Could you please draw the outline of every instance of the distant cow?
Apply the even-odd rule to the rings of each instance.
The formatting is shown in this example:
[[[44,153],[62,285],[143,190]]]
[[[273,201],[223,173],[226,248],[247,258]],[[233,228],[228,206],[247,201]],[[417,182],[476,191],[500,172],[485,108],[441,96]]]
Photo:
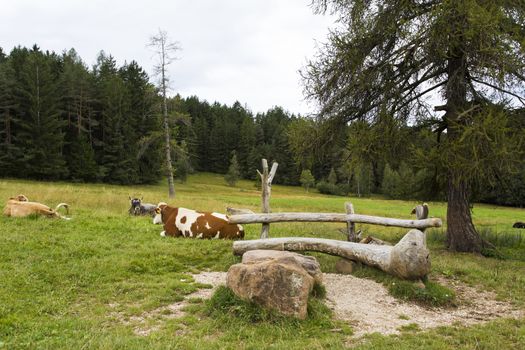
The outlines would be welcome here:
[[[131,205],[128,211],[130,215],[140,216],[149,215],[154,216],[155,214],[156,205],[148,203],[142,203],[142,198],[133,198],[129,197],[129,198]]]
[[[525,229],[525,222],[516,222],[513,224],[513,228],[516,228]]]
[[[64,207],[67,214],[69,211],[69,206],[65,203],[61,203],[57,205],[55,209],[53,209],[43,204],[36,202],[30,202],[26,196],[21,194],[15,197],[10,198],[7,202],[3,212],[4,215],[10,217],[26,217],[32,215],[32,214],[45,216],[51,218],[59,218],[69,220],[69,218],[62,216],[58,211],[59,208]]]
[[[153,224],[164,224],[164,230],[160,235],[163,236],[183,237],[207,239],[242,239],[244,236],[244,231],[242,225],[230,224],[225,215],[213,212],[200,212],[190,209],[173,207],[169,206],[164,203],[160,203],[156,209],[156,214],[153,220]]]

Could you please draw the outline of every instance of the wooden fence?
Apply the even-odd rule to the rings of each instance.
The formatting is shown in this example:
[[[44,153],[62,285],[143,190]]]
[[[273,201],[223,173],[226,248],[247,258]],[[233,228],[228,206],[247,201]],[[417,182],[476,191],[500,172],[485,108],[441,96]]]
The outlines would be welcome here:
[[[262,209],[263,213],[254,213],[248,210],[228,208],[228,219],[231,224],[248,224],[261,223],[262,227],[260,239],[264,239],[269,237],[270,223],[283,222],[340,222],[347,223],[347,228],[346,233],[348,241],[354,242],[358,239],[355,230],[355,223],[359,223],[407,228],[414,228],[423,231],[427,228],[443,226],[440,218],[428,218],[428,206],[425,204],[417,206],[412,212],[417,215],[415,220],[400,219],[376,216],[355,214],[353,205],[349,202],[345,202],[345,207],[346,213],[310,213],[300,212],[278,213],[270,213],[271,183],[277,169],[277,162],[272,164],[271,172],[268,172],[268,164],[266,159],[262,160],[263,173],[257,171],[261,178],[262,186]]]

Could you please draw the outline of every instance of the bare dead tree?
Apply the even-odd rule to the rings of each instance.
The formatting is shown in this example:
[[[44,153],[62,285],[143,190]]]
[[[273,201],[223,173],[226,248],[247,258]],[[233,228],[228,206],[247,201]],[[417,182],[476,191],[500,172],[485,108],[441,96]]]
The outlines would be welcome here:
[[[158,34],[151,36],[148,45],[154,52],[157,57],[157,62],[154,66],[154,75],[158,77],[158,87],[162,93],[163,101],[162,109],[165,141],[165,152],[169,191],[169,198],[173,198],[175,194],[173,169],[171,157],[171,137],[168,114],[167,103],[167,91],[169,87],[170,80],[167,71],[167,67],[178,58],[174,54],[181,49],[178,42],[171,42],[166,31],[159,29]]]

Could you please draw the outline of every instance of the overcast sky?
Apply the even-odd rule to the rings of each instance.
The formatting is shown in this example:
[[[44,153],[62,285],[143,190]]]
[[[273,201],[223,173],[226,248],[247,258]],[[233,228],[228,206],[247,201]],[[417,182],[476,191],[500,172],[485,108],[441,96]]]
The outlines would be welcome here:
[[[169,71],[172,81],[172,91],[183,96],[195,95],[210,102],[216,101],[230,105],[237,100],[246,105],[255,113],[264,112],[277,105],[293,113],[309,114],[315,108],[304,101],[298,70],[304,66],[307,59],[313,58],[316,51],[316,42],[325,42],[329,27],[333,27],[333,17],[314,15],[309,5],[311,0],[154,0],[147,1],[119,0],[0,0],[0,45],[7,53],[15,46],[20,45],[29,47],[36,43],[43,49],[61,52],[65,49],[75,48],[87,65],[92,66],[100,50],[113,55],[119,64],[135,60],[150,74],[155,60],[146,45],[150,36],[157,33],[159,28],[165,30],[173,41],[178,41],[183,50],[178,53],[180,59],[172,63]]]

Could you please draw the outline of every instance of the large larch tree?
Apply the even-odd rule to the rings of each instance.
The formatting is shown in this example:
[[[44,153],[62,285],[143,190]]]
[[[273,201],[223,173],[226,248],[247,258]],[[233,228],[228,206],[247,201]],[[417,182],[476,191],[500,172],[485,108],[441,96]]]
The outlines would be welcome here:
[[[450,250],[458,251],[481,252],[484,243],[472,224],[470,199],[473,185],[478,177],[490,178],[496,176],[498,169],[509,164],[519,145],[514,137],[509,137],[508,110],[514,107],[523,107],[525,100],[523,95],[525,76],[525,1],[511,0],[313,0],[314,9],[321,13],[329,12],[338,16],[338,25],[331,31],[327,43],[321,46],[317,55],[302,72],[307,97],[319,103],[319,117],[339,125],[360,119],[371,122],[382,113],[388,113],[400,120],[425,121],[437,134],[438,144],[431,160],[440,163],[443,175],[447,177],[447,243]]]

